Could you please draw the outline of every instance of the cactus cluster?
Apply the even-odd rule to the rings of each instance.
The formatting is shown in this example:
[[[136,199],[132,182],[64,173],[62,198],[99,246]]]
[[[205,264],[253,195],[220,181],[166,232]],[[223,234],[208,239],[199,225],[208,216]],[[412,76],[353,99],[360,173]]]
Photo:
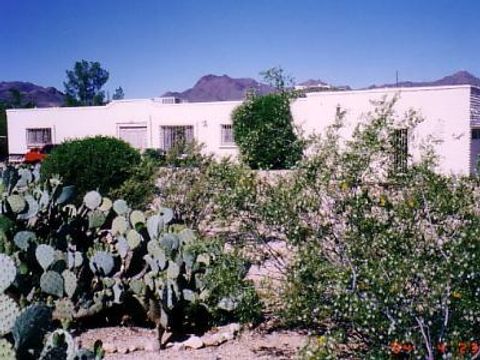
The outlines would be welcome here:
[[[147,212],[132,210],[123,199],[112,200],[94,191],[87,192],[81,204],[73,203],[75,190],[70,186],[63,186],[60,180],[55,178],[43,184],[38,183],[37,167],[32,170],[4,171],[1,182],[4,192],[0,200],[1,218],[11,221],[13,226],[5,226],[0,220],[0,243],[6,243],[0,249],[8,255],[0,254],[0,336],[12,331],[16,349],[35,347],[36,354],[45,358],[70,358],[70,336],[62,330],[52,333],[44,350],[38,353],[40,345],[30,330],[42,329],[39,333],[51,331],[51,324],[60,324],[65,330],[86,318],[128,301],[137,301],[145,308],[144,316],[157,324],[160,334],[176,331],[184,322],[187,309],[206,303],[209,294],[204,278],[215,261],[214,256],[198,250],[198,240],[192,230],[171,225],[174,215],[171,209],[161,208]],[[22,305],[21,307],[3,293],[7,288]],[[0,351],[8,352],[9,346],[0,344]]]

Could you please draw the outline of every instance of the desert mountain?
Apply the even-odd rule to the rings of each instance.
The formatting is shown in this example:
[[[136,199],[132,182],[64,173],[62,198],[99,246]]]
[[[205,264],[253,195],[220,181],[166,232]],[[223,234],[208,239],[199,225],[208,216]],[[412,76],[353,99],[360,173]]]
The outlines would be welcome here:
[[[0,102],[6,103],[10,104],[16,100],[14,93],[17,92],[21,95],[21,102],[20,106],[23,106],[28,103],[32,103],[35,107],[47,107],[62,106],[64,103],[64,94],[55,88],[53,87],[44,87],[28,82],[12,81],[14,82],[0,82]]]
[[[219,76],[210,74],[201,77],[193,87],[182,92],[167,92],[161,96],[171,96],[191,102],[214,101],[219,101],[240,100],[244,99],[246,91],[250,89],[255,89],[258,94],[264,94],[272,91],[271,87],[265,84],[260,83],[253,79],[249,78],[232,78],[226,75]]]
[[[480,78],[478,78],[472,74],[466,71],[460,71],[437,80],[431,81],[418,82],[410,81],[402,81],[396,84],[373,85],[368,88],[396,87],[407,87],[430,86],[434,86],[457,85],[471,85],[480,87]]]

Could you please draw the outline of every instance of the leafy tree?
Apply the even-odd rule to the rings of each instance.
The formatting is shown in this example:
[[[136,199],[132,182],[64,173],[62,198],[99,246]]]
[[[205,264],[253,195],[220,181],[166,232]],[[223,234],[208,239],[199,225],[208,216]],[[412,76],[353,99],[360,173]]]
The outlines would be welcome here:
[[[66,97],[65,102],[67,106],[86,106],[101,105],[104,103],[105,93],[102,88],[109,79],[109,72],[101,67],[100,62],[91,62],[84,60],[75,63],[73,70],[66,70],[67,82],[64,82]]]
[[[296,98],[296,93],[286,85],[294,81],[285,75],[281,68],[273,68],[263,73],[265,80],[275,88],[276,92],[262,96],[252,95],[246,98],[243,104],[236,108],[232,116],[234,139],[239,147],[242,160],[254,169],[281,169],[290,168],[296,164],[301,158],[303,150],[303,142],[298,137],[295,131],[290,106],[291,101]]]
[[[112,98],[114,100],[120,100],[124,99],[125,96],[123,88],[121,86],[117,88],[116,88]]]

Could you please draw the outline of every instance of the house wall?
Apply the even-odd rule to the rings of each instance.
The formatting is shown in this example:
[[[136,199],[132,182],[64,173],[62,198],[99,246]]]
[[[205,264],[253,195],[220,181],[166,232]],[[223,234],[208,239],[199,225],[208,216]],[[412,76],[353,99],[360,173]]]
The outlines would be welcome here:
[[[312,93],[293,102],[292,113],[296,124],[301,127],[306,135],[315,132],[320,132],[333,121],[338,106],[347,112],[345,129],[341,130],[345,140],[350,136],[356,124],[365,119],[365,114],[374,109],[371,101],[398,96],[395,112],[399,120],[408,109],[414,109],[425,119],[411,136],[409,140],[409,148],[415,160],[419,158],[421,142],[430,136],[437,141],[436,147],[441,160],[439,170],[445,173],[468,174],[471,169],[471,157],[470,124],[472,119],[470,86],[453,86],[447,87],[390,89]],[[97,135],[119,136],[119,126],[127,124],[147,125],[148,147],[158,148],[160,144],[160,127],[168,125],[193,125],[195,137],[198,142],[205,144],[205,151],[220,156],[235,156],[238,151],[236,147],[221,147],[221,124],[231,124],[231,113],[241,102],[236,101],[224,102],[165,104],[151,99],[115,101],[105,106],[73,108],[21,109],[7,110],[8,122],[9,154],[23,153],[27,152],[26,129],[34,127],[51,127],[54,144],[69,139]]]

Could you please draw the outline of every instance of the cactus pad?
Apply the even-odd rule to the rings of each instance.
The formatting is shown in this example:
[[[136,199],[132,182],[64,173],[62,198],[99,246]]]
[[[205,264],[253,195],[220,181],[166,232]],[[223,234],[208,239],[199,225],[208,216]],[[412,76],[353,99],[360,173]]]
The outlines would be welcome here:
[[[112,228],[111,230],[113,235],[121,235],[125,234],[128,228],[128,224],[125,218],[121,216],[117,216],[112,222]]]
[[[29,306],[21,312],[19,316],[17,316],[15,323],[12,329],[12,333],[15,343],[15,348],[23,350],[25,352],[36,347],[41,346],[44,337],[51,325],[52,311],[47,305],[34,304]]]
[[[192,243],[195,239],[196,237],[194,232],[190,229],[185,229],[178,233],[178,236],[182,244],[188,244]]]
[[[0,293],[2,293],[11,285],[15,278],[16,274],[16,267],[14,262],[11,258],[6,255],[0,253]]]
[[[52,295],[59,297],[62,297],[64,292],[64,280],[62,276],[58,273],[54,271],[48,271],[43,273],[40,279],[40,287],[43,292]]]
[[[169,223],[173,218],[173,213],[172,209],[163,207],[159,209],[159,213],[161,216],[165,224]]]
[[[73,268],[77,268],[81,266],[83,262],[83,257],[81,252],[77,251],[68,251],[68,266],[71,270]]]
[[[69,298],[73,297],[77,288],[77,284],[78,284],[76,276],[72,271],[68,270],[64,270],[62,273],[62,276],[64,280],[64,289],[66,294]]]
[[[27,211],[24,213],[18,215],[17,218],[23,220],[27,220],[37,215],[40,208],[40,206],[33,196],[29,195],[25,195],[25,200],[27,204]]]
[[[73,337],[66,330],[58,329],[48,335],[44,348],[41,355],[41,360],[58,360],[56,359],[73,360],[75,357],[75,343]]]
[[[132,229],[128,231],[127,236],[127,241],[129,246],[132,250],[138,247],[142,241],[142,236],[135,230]]]
[[[102,226],[104,224],[106,220],[106,216],[103,212],[98,210],[94,210],[88,214],[89,228],[98,228]]]
[[[135,210],[131,212],[130,217],[130,221],[132,225],[132,227],[134,227],[138,224],[144,224],[146,220],[145,216],[143,212],[138,210]]]
[[[0,359],[3,360],[16,360],[16,353],[11,344],[5,339],[0,339]]]
[[[25,209],[27,204],[23,196],[16,194],[12,194],[14,195],[10,195],[7,199],[7,201],[12,211],[12,212],[17,214],[21,212]]]
[[[122,236],[121,236],[117,238],[117,240],[116,247],[117,251],[122,258],[126,257],[130,248],[126,239]]]
[[[128,213],[130,209],[129,209],[128,205],[125,200],[119,199],[120,200],[116,200],[113,204],[113,208],[115,212],[119,215],[124,215]]]
[[[92,272],[99,275],[108,276],[112,272],[114,265],[114,260],[113,256],[109,253],[104,251],[97,251],[94,255],[90,260],[90,268]]]
[[[45,244],[39,244],[35,250],[35,254],[37,261],[45,271],[47,270],[50,265],[54,262],[55,258],[55,252],[54,248],[49,245]]]
[[[149,217],[147,221],[147,228],[149,235],[150,239],[156,239],[158,236],[161,228],[163,228],[164,224],[162,218],[158,215],[154,215],[150,217]]]
[[[16,320],[16,319],[20,312],[19,308],[15,301],[6,295],[1,294],[0,297],[0,336],[4,336],[10,332]]]
[[[101,205],[98,209],[104,212],[109,212],[113,205],[112,201],[109,198],[105,197],[104,197]]]
[[[28,251],[29,243],[31,242],[35,242],[36,240],[36,234],[30,231],[21,231],[16,233],[13,240],[14,240],[15,245],[19,248],[24,251]]]
[[[83,201],[86,207],[90,209],[90,210],[94,210],[100,206],[102,202],[102,198],[100,194],[96,191],[89,191],[84,197]]]

